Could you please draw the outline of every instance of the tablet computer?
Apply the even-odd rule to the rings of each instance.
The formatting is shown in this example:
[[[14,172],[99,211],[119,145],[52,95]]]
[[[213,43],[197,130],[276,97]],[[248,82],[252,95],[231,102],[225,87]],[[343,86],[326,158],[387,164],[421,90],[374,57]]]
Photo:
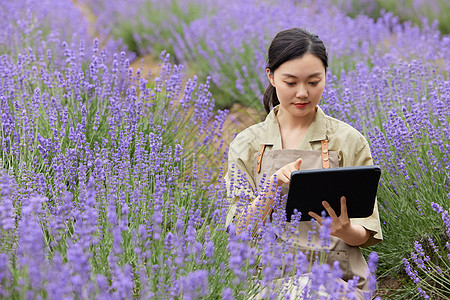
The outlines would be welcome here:
[[[321,215],[322,211],[326,211],[322,204],[323,199],[327,201],[339,217],[341,209],[340,200],[341,196],[346,196],[347,210],[349,218],[362,218],[370,216],[373,212],[374,204],[381,172],[381,168],[376,165],[368,166],[345,167],[337,168],[323,169],[301,170],[292,172],[290,181],[286,207],[286,213],[287,221],[290,221],[295,209],[301,213],[301,221],[307,221],[312,220],[308,213],[311,211]]]

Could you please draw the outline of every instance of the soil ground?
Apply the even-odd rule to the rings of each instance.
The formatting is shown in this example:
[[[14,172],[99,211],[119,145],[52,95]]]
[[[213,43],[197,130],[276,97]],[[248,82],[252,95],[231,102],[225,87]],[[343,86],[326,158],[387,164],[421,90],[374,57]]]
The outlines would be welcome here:
[[[375,297],[380,297],[383,299],[390,299],[390,297],[394,292],[395,291],[401,289],[403,286],[403,279],[396,278],[392,277],[383,277],[385,278],[378,279],[378,285]]]

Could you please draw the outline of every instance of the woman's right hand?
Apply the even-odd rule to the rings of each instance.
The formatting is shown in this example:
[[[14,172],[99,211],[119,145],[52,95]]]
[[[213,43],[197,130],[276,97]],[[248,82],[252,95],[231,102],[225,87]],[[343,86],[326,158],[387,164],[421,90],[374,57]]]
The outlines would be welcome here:
[[[295,161],[284,166],[274,173],[271,177],[271,183],[273,183],[276,177],[277,183],[276,181],[276,186],[277,188],[283,184],[285,183],[289,185],[290,181],[291,173],[294,171],[300,170],[300,167],[302,162],[302,158],[300,158]]]
[[[262,199],[258,196],[252,204],[248,213],[246,217],[240,219],[236,232],[238,235],[248,226],[249,220],[249,216],[253,216],[262,214],[263,225],[265,223],[268,215],[271,213],[274,199],[273,194],[270,196]],[[300,169],[302,159],[300,158],[295,161],[284,166],[274,173],[270,178],[270,184],[273,188],[274,181],[276,176],[277,181],[276,184],[276,189],[284,183],[290,184],[290,177],[292,172]],[[252,234],[256,233],[257,228],[255,227]]]

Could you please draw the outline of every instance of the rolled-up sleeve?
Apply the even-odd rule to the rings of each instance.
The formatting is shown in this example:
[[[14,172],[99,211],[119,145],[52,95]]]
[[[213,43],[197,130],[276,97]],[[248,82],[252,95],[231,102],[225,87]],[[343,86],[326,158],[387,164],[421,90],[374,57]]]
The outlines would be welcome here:
[[[231,142],[228,155],[228,165],[225,177],[227,191],[227,195],[230,204],[229,207],[226,220],[226,226],[228,226],[233,220],[237,214],[241,213],[241,209],[243,206],[254,198],[255,184],[251,173],[252,169],[251,166],[253,154],[251,145],[249,143],[245,131],[239,135]]]

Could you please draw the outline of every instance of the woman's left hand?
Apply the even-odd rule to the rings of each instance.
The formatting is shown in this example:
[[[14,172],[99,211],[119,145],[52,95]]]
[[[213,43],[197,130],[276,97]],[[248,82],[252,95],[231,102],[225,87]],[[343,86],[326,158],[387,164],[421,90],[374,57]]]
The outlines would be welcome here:
[[[362,226],[358,224],[351,224],[351,223],[348,217],[347,210],[346,199],[343,195],[340,200],[341,206],[341,213],[338,217],[335,212],[331,207],[327,201],[323,201],[322,204],[331,218],[332,219],[331,230],[330,235],[340,238],[345,242],[350,245],[354,246],[358,246],[363,244],[369,239],[370,235],[369,231]],[[309,212],[309,215],[315,219],[322,226],[323,218],[317,214],[313,212]]]
[[[330,217],[331,217],[332,221],[331,228],[331,235],[344,239],[343,237],[348,233],[351,226],[350,220],[349,220],[347,212],[346,200],[345,196],[340,197],[341,209],[341,213],[338,217],[333,209],[327,201],[323,201],[322,204]],[[322,226],[323,218],[317,214],[313,212],[309,212],[309,215],[318,221],[318,222]]]

